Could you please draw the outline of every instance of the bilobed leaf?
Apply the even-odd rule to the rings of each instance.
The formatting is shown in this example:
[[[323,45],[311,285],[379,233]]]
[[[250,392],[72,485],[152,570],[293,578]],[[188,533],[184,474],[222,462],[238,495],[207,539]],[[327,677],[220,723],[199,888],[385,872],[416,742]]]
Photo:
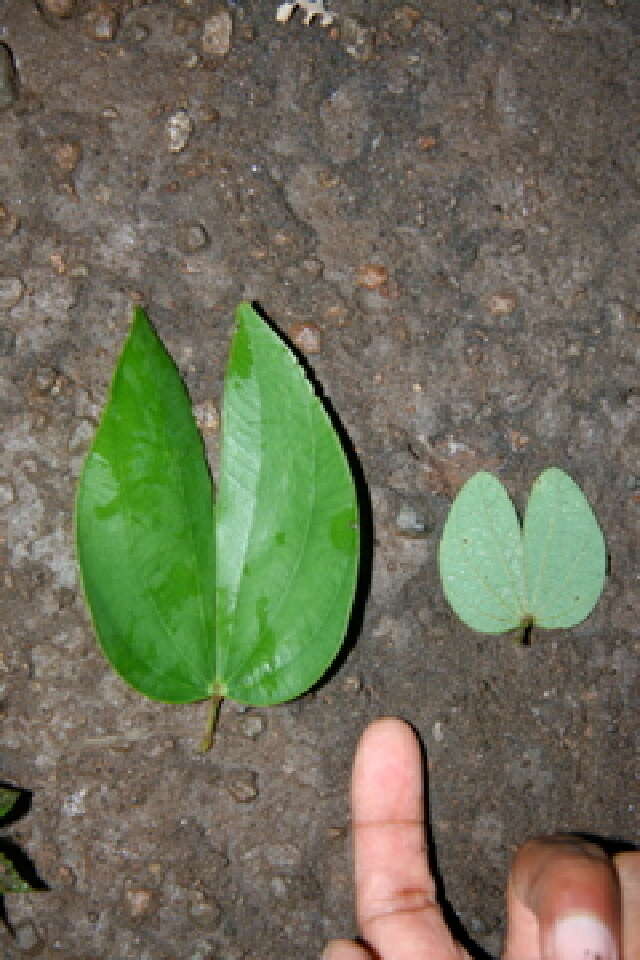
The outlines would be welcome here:
[[[269,704],[289,699],[309,688],[327,668],[342,642],[354,596],[358,555],[358,518],[356,494],[347,460],[324,408],[288,347],[248,304],[240,305],[225,383],[223,415],[223,441],[217,514],[217,574],[216,591],[217,685],[225,695],[248,704]]]
[[[525,514],[524,528],[521,533],[515,510],[502,484],[492,475],[482,472],[475,475],[465,484],[452,504],[442,535],[439,554],[440,572],[445,594],[456,614],[473,629],[488,633],[499,633],[531,625],[549,629],[571,627],[587,617],[597,602],[604,584],[606,552],[603,536],[592,511],[582,492],[567,474],[555,467],[542,472],[534,483]]]
[[[525,572],[529,607],[535,624],[544,628],[568,628],[584,620],[595,606],[603,588],[606,565],[606,550],[603,536],[592,510],[580,489],[567,474],[555,467],[544,471],[533,484],[524,520],[524,550]]]
[[[2,787],[0,790],[0,818],[4,818],[14,807],[20,796],[20,791],[9,787]]]
[[[214,670],[214,526],[212,486],[200,437],[185,388],[174,365],[141,309],[135,308],[132,327],[116,369],[109,399],[80,479],[76,507],[77,552],[85,592],[101,646],[116,670],[134,687],[151,698],[172,702],[188,702],[208,697]]]
[[[316,682],[334,658],[342,642],[355,593],[359,547],[357,499],[353,479],[339,439],[319,398],[289,348],[247,303],[238,308],[225,384],[219,494],[214,527],[213,487],[184,385],[142,310],[135,310],[133,325],[116,369],[109,399],[79,482],[76,512],[77,550],[84,587],[101,645],[114,667],[132,686],[150,697],[171,702],[227,697],[249,704],[271,704],[297,696]]]
[[[526,614],[521,532],[515,509],[500,481],[488,472],[478,472],[468,480],[455,498],[446,521],[439,549],[439,566],[444,592],[452,608],[467,625],[478,631],[497,634],[515,629],[522,624]]]

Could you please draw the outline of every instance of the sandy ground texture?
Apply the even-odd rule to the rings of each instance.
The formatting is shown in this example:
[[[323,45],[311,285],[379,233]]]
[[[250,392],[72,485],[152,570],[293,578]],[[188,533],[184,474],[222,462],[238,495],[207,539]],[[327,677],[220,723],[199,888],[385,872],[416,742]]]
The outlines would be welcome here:
[[[317,956],[328,936],[354,934],[347,793],[354,744],[369,719],[395,713],[412,721],[426,745],[435,854],[451,907],[478,950],[499,951],[505,874],[515,846],[531,833],[572,829],[633,842],[639,835],[640,602],[638,539],[640,515],[639,246],[640,5],[633,0],[409,0],[341,0],[332,24],[275,21],[276,3],[241,0],[225,8],[207,0],[4,0],[0,7],[0,350],[2,560],[0,774],[31,793],[30,810],[7,829],[28,854],[49,891],[5,898],[15,940],[0,932],[2,956],[102,960],[287,960]],[[359,454],[375,524],[370,596],[356,638],[327,682],[299,701],[266,710],[223,706],[219,739],[209,756],[195,753],[205,708],[152,704],[125,687],[100,655],[78,590],[72,539],[73,491],[135,303],[144,303],[186,380],[215,466],[222,376],[234,305],[253,297],[305,353]],[[603,598],[590,619],[571,631],[538,633],[529,647],[472,633],[451,614],[438,583],[435,548],[449,504],[464,478],[481,468],[498,472],[520,507],[537,472],[552,463],[566,469],[584,487],[605,532],[612,562]]]

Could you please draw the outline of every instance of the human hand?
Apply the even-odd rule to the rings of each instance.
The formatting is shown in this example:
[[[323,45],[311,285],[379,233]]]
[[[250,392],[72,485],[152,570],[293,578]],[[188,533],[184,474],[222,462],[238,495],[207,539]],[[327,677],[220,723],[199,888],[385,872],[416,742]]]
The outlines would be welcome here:
[[[362,735],[355,757],[352,781],[352,805],[357,915],[365,946],[343,940],[330,942],[323,955],[324,960],[469,960],[469,954],[454,940],[447,927],[436,898],[436,887],[425,854],[421,752],[411,728],[397,719],[385,718],[372,723]],[[507,886],[507,928],[503,960],[640,960],[640,853],[624,853],[610,860],[599,847],[566,836],[531,840],[517,852]]]

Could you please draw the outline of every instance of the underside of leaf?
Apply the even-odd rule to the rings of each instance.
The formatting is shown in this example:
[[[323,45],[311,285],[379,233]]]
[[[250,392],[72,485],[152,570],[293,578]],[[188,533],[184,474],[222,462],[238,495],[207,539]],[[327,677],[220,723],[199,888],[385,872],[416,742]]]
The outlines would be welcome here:
[[[581,490],[567,474],[556,468],[549,468],[540,475],[533,485],[525,516],[523,533],[525,573],[529,606],[536,625],[548,629],[568,628],[584,620],[592,611],[603,589],[606,564],[606,549],[603,536],[593,512]]]
[[[595,606],[604,584],[606,551],[603,537],[592,510],[579,488],[567,474],[556,468],[549,468],[538,477],[533,486],[521,532],[515,510],[502,484],[490,474],[480,472],[467,481],[454,501],[445,525],[440,546],[440,570],[444,591],[453,609],[464,622],[479,632],[500,633],[518,628],[523,635],[532,626],[547,628],[568,628],[582,621]]]
[[[522,543],[519,522],[513,505],[500,481],[489,473],[479,472],[470,478],[462,488],[453,503],[446,521],[439,549],[439,566],[444,591],[448,601],[460,619],[477,631],[496,634],[513,630],[525,623],[527,616],[522,564]]]

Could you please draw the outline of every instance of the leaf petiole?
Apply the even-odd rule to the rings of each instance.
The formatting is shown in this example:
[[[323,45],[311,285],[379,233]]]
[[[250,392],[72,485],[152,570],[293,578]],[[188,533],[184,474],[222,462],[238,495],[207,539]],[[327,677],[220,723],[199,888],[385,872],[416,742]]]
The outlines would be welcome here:
[[[214,693],[208,702],[207,718],[205,730],[204,734],[199,746],[199,752],[205,753],[211,750],[214,741],[217,724],[222,702],[224,698],[221,694]]]

